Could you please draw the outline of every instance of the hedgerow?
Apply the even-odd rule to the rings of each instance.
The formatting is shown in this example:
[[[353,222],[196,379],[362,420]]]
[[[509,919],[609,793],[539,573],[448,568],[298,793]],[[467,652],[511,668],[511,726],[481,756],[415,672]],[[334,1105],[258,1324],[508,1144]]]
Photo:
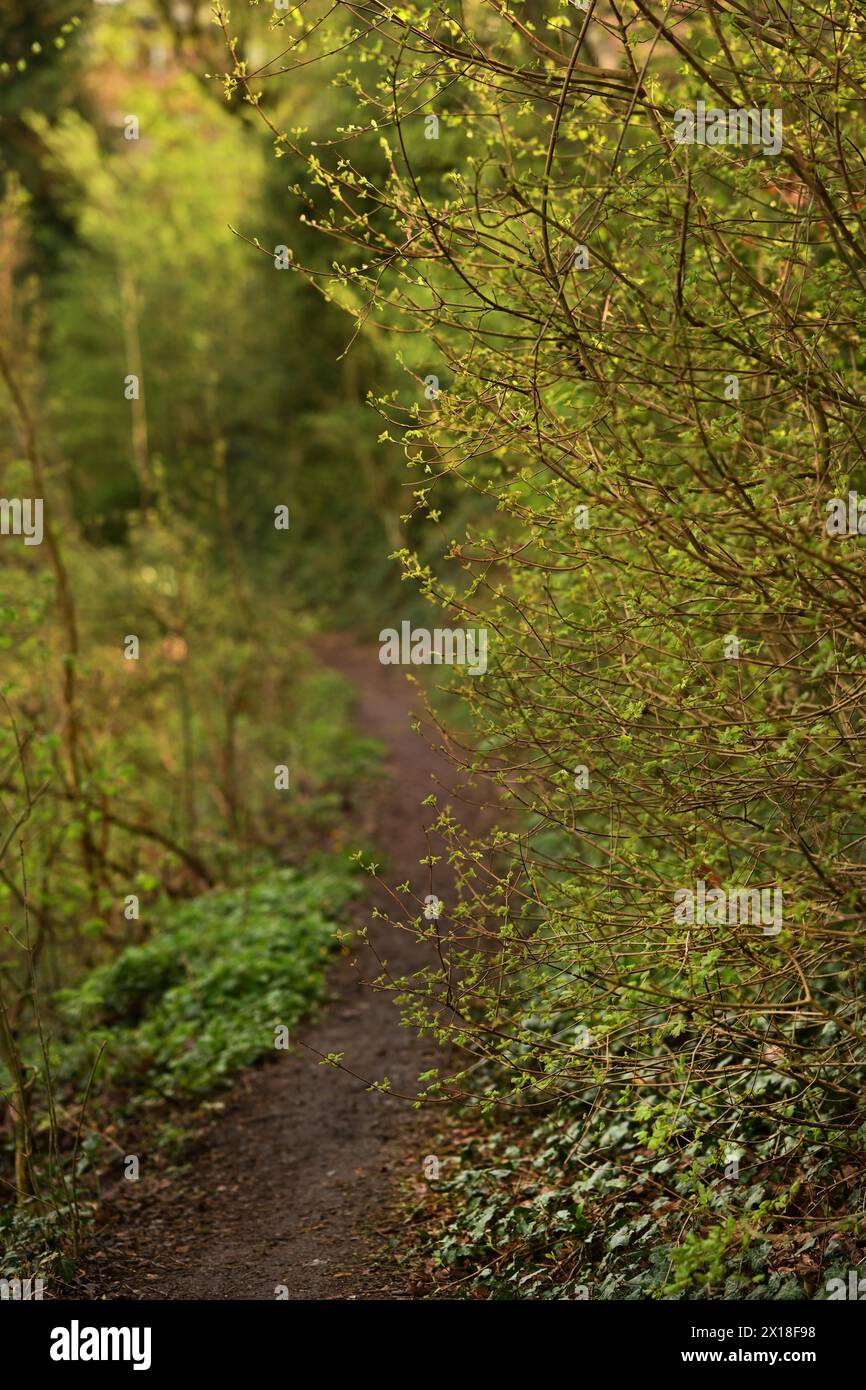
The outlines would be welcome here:
[[[414,485],[411,510],[441,539],[441,563],[403,549],[404,574],[454,622],[488,628],[490,669],[459,681],[475,734],[453,753],[499,807],[498,828],[476,843],[443,800],[435,829],[461,880],[461,899],[430,923],[407,898],[406,919],[438,945],[438,966],[405,986],[411,1019],[459,1048],[470,1064],[428,1083],[437,1098],[477,1096],[477,1063],[490,1064],[483,1105],[505,1117],[550,1106],[561,1124],[577,1113],[600,1144],[618,1123],[645,1129],[657,1163],[673,1161],[677,1198],[688,1202],[677,1236],[650,1217],[645,1235],[659,1257],[639,1275],[656,1292],[749,1277],[749,1196],[724,1173],[722,1142],[744,1147],[743,1167],[770,1174],[763,1227],[781,1226],[789,1193],[803,1228],[859,1224],[863,1197],[839,1175],[862,1155],[864,839],[860,758],[866,708],[866,642],[859,490],[864,487],[861,323],[865,288],[862,14],[838,3],[657,5],[648,2],[388,5],[333,9],[326,51],[341,54],[337,81],[356,95],[358,120],[314,148],[274,123],[223,18],[231,60],[225,88],[260,109],[279,147],[307,160],[307,218],[327,238],[329,262],[295,265],[365,328],[393,334],[407,370],[407,391],[379,393],[385,438],[402,440]],[[580,1222],[555,1171],[550,1202],[579,1253]],[[483,1227],[511,1232],[526,1218],[492,1194]],[[710,1141],[713,1174],[695,1170],[697,1141]],[[785,1279],[765,1283],[763,1296],[787,1296]],[[279,24],[306,51],[294,16]]]

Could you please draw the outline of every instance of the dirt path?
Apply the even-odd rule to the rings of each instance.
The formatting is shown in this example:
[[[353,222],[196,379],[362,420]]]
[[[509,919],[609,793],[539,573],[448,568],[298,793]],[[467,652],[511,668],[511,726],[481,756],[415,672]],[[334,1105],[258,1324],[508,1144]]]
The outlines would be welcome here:
[[[422,1296],[388,1252],[399,1223],[393,1200],[404,1177],[418,1178],[430,1144],[431,1120],[404,1103],[370,1091],[345,1073],[320,1065],[314,1053],[301,1048],[245,1074],[230,1093],[225,1110],[209,1125],[185,1174],[132,1184],[121,1180],[106,1197],[103,1220],[84,1269],[79,1297],[182,1300],[274,1300],[277,1285],[285,1285],[290,1299],[372,1299]],[[409,727],[411,692],[401,668],[380,666],[375,648],[355,648],[329,641],[322,646],[322,658],[358,686],[358,728],[386,745],[388,778],[369,810],[373,838],[390,856],[389,881],[409,880],[423,896],[426,872],[418,862],[427,851],[423,828],[430,814],[419,806],[433,788],[433,775],[448,785],[454,773]],[[414,1093],[416,1076],[430,1061],[429,1046],[401,1027],[391,995],[370,990],[359,977],[379,973],[370,952],[364,951],[355,970],[347,959],[337,961],[331,979],[333,1001],[318,1020],[297,1034],[317,1054],[345,1052],[345,1064],[365,1078],[391,1077],[394,1090]],[[400,975],[422,962],[420,949],[409,934],[377,924],[371,933],[377,949]],[[383,891],[374,888],[372,899],[382,909],[389,905]],[[361,918],[369,920],[369,898]],[[440,895],[449,886],[437,880]]]

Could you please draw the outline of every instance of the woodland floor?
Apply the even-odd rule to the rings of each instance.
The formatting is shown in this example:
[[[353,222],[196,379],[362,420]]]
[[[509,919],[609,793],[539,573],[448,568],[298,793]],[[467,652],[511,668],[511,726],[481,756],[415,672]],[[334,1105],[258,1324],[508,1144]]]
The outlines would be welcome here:
[[[176,1175],[164,1173],[132,1183],[121,1179],[103,1190],[100,1212],[89,1240],[74,1298],[156,1300],[273,1300],[279,1284],[296,1300],[419,1298],[426,1292],[423,1276],[409,1272],[396,1256],[403,1216],[398,1201],[407,1179],[421,1182],[423,1162],[433,1140],[435,1118],[399,1099],[366,1090],[366,1081],[389,1076],[394,1092],[415,1094],[417,1074],[432,1062],[431,1045],[400,1025],[392,995],[368,987],[380,968],[366,948],[355,957],[337,958],[330,978],[331,1000],[316,1020],[296,1031],[302,1046],[242,1074],[186,1158],[188,1166]],[[410,729],[412,691],[401,668],[380,666],[377,651],[329,639],[319,655],[356,685],[358,730],[386,746],[386,777],[364,810],[364,834],[388,856],[387,878],[393,885],[409,879],[421,897],[429,890],[419,860],[428,852],[423,826],[431,817],[419,804],[438,785],[452,786],[454,773],[446,758]],[[370,938],[395,975],[404,974],[427,959],[411,934],[374,922]],[[387,910],[391,900],[373,881],[357,918],[367,923],[372,904]],[[338,1053],[363,1081],[320,1063],[319,1054]],[[436,891],[444,896],[451,885],[444,874],[436,879]]]

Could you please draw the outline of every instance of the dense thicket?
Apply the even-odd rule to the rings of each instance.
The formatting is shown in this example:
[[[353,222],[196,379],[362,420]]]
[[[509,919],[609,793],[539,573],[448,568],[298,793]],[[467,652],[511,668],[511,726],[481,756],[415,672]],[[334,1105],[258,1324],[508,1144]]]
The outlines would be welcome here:
[[[439,822],[448,852],[463,870],[464,896],[435,926],[443,967],[412,986],[415,1014],[495,1066],[487,1096],[510,1108],[552,1106],[573,1129],[567,1152],[622,1113],[632,1155],[673,1154],[675,1177],[660,1182],[661,1201],[697,1192],[693,1163],[710,1161],[716,1192],[687,1217],[702,1232],[706,1206],[743,1208],[724,1172],[732,1145],[754,1173],[772,1173],[775,1209],[856,1230],[862,1191],[842,1162],[862,1149],[864,836],[860,766],[864,713],[863,555],[856,494],[863,485],[862,411],[864,57],[862,8],[834,3],[657,5],[638,0],[522,5],[444,2],[426,5],[343,4],[281,18],[282,63],[294,74],[315,51],[341,51],[343,84],[358,102],[352,131],[308,150],[310,217],[334,245],[329,293],[370,330],[393,335],[415,370],[416,385],[380,402],[412,468],[414,509],[437,531],[450,566],[433,569],[407,549],[404,568],[454,619],[491,630],[491,671],[461,683],[477,731],[464,756],[514,813],[484,846],[471,845],[448,815]],[[226,20],[231,88],[257,106],[260,92]],[[469,529],[441,499],[443,488],[488,504]],[[303,155],[304,141],[274,125],[278,146]],[[712,897],[689,918],[682,891]],[[430,1088],[461,1093],[465,1073]],[[733,1220],[713,1250],[741,1238]],[[437,399],[424,394],[428,373],[442,385]]]
[[[221,51],[221,35],[198,10],[137,0],[121,6],[11,4],[0,18],[0,659],[0,1094],[4,1100],[0,1199],[66,1203],[70,1192],[53,1189],[82,1129],[77,1107],[99,1049],[92,1032],[76,1039],[75,1091],[51,1097],[49,1036],[56,1040],[55,1078],[66,1070],[71,1025],[53,1010],[53,994],[96,966],[135,972],[150,1008],[166,983],[147,963],[170,955],[170,931],[152,954],[135,955],[172,916],[172,898],[237,884],[277,860],[301,861],[370,753],[349,734],[347,690],[315,669],[307,642],[320,615],[343,624],[386,588],[386,555],[401,538],[393,465],[369,469],[378,423],[345,360],[346,321],[300,281],[275,270],[273,250],[298,212],[283,201],[291,170],[275,164],[254,115],[225,108],[218,80],[206,77]],[[272,917],[269,897],[266,929],[240,946],[219,987],[243,997],[243,974],[266,980],[275,937],[287,951],[292,935],[311,1001],[321,989],[321,966],[308,970],[305,943],[288,915]],[[214,1023],[201,1067],[217,1081],[250,1046],[252,1014],[242,1041]],[[140,1053],[135,1081],[146,1099],[166,1091],[159,1055]],[[189,1002],[175,992],[161,1027],[190,1025]],[[251,15],[241,31],[250,43],[267,31],[267,15]],[[26,535],[20,517],[39,505],[41,523]],[[283,982],[299,1011],[303,993],[288,976]],[[322,105],[322,116],[335,119],[339,100]]]

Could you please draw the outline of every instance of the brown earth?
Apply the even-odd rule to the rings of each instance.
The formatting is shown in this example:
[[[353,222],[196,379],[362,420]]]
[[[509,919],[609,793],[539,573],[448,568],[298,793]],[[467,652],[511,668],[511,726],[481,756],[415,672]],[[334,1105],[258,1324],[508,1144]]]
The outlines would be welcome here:
[[[426,1293],[425,1280],[399,1262],[400,1196],[409,1178],[423,1194],[423,1162],[433,1143],[435,1117],[403,1100],[366,1090],[366,1081],[389,1076],[394,1092],[415,1094],[417,1074],[432,1062],[431,1045],[400,1025],[393,995],[365,984],[380,972],[372,952],[365,948],[354,957],[337,958],[330,979],[331,1001],[316,1021],[296,1032],[302,1046],[242,1075],[193,1148],[188,1168],[175,1175],[162,1174],[133,1183],[121,1179],[106,1191],[74,1297],[161,1300],[274,1300],[281,1285],[294,1300],[418,1298]],[[430,890],[420,859],[428,852],[424,828],[432,813],[419,804],[439,783],[449,787],[455,774],[448,761],[409,727],[413,695],[401,668],[380,666],[377,651],[330,639],[321,646],[322,659],[354,682],[358,691],[356,726],[385,745],[387,778],[365,810],[366,832],[388,856],[388,879],[393,885],[408,879],[421,898]],[[427,958],[409,933],[375,922],[369,933],[375,950],[399,977]],[[394,903],[373,883],[360,919],[368,923],[372,904],[385,911]],[[345,1053],[344,1064],[365,1081],[320,1063],[320,1054]],[[434,889],[444,898],[451,886],[444,870]]]

